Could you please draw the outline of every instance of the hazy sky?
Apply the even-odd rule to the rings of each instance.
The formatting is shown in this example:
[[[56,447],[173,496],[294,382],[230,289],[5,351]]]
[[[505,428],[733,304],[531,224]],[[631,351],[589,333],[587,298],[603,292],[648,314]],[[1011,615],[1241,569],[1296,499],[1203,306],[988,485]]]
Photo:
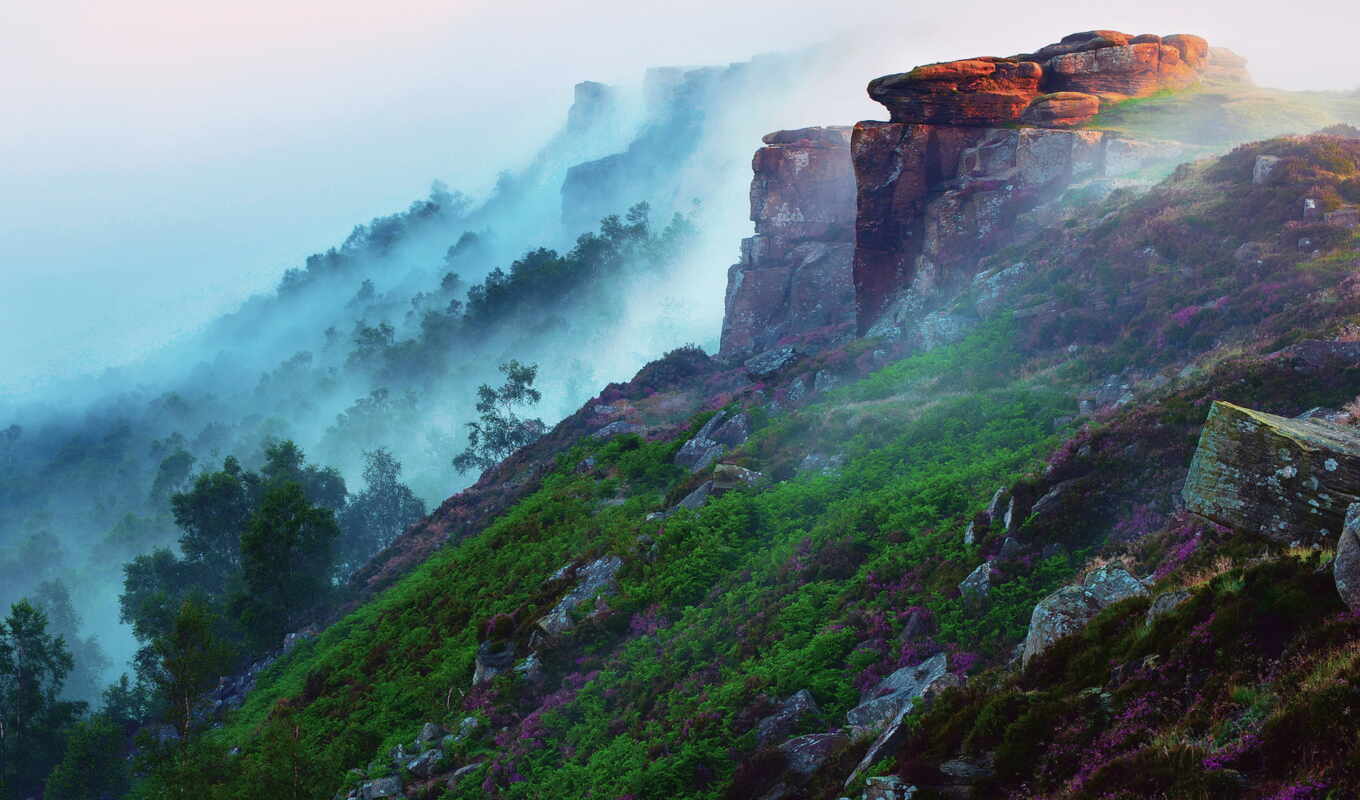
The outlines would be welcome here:
[[[1333,0],[1288,6],[1208,0],[1185,9],[1180,2],[1061,3],[1041,6],[974,0],[947,3],[690,0],[670,3],[389,0],[236,0],[230,3],[175,0],[0,0],[0,392],[15,391],[45,376],[87,370],[127,358],[274,284],[282,270],[343,239],[355,223],[403,208],[439,177],[455,188],[482,191],[500,169],[512,167],[561,122],[576,80],[634,81],[650,65],[722,63],[863,28],[890,33],[903,43],[882,54],[882,73],[941,59],[1033,49],[1072,31],[1106,26],[1136,32],[1198,32],[1249,57],[1259,82],[1294,88],[1353,88],[1360,83],[1352,37],[1358,20],[1353,3]],[[868,74],[845,91],[860,97]],[[861,116],[880,116],[863,100]],[[832,125],[854,119],[807,120]]]

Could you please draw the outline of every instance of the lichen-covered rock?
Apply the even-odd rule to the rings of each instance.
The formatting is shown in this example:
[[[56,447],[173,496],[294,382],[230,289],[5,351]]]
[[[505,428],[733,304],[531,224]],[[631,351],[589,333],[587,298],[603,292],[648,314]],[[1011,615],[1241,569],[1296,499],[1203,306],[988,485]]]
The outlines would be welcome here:
[[[604,440],[623,435],[641,433],[642,427],[634,423],[629,422],[625,420],[617,420],[602,427],[591,434],[592,438]]]
[[[1063,587],[1038,603],[1033,612],[1023,651],[1023,664],[1027,666],[1033,658],[1057,641],[1081,629],[1105,607],[1128,598],[1147,594],[1147,588],[1124,569],[1107,565],[1088,574],[1081,585]]]
[[[747,469],[734,464],[719,464],[715,469],[713,474],[712,489],[716,494],[742,488],[758,487],[766,483],[768,479],[764,473]]]
[[[774,713],[760,720],[756,726],[757,746],[764,746],[788,738],[806,719],[820,714],[821,710],[810,693],[805,689],[797,692],[782,702]]]
[[[1353,612],[1360,612],[1360,503],[1354,503],[1348,507],[1342,531],[1337,545],[1333,568],[1334,581],[1341,598]]]
[[[393,798],[402,796],[402,788],[401,781],[395,777],[387,777],[366,782],[360,786],[358,793],[359,800],[382,800],[382,798]]]
[[[607,556],[595,560],[580,568],[577,572],[578,583],[560,600],[549,613],[538,621],[538,626],[545,634],[554,635],[570,630],[573,626],[570,615],[572,610],[601,594],[608,595],[617,591],[615,576],[623,565],[622,559],[617,556]]]
[[[1211,407],[1181,495],[1190,511],[1239,530],[1255,533],[1280,542],[1313,544],[1340,535],[1347,507],[1360,499],[1360,434],[1349,428],[1321,420],[1289,419],[1219,401]]]
[[[674,464],[688,469],[694,474],[707,468],[724,455],[727,447],[715,441],[701,436],[697,436],[685,442],[674,458]]]
[[[990,591],[990,580],[992,568],[991,562],[985,562],[977,567],[962,581],[957,585],[965,608],[971,611],[976,611],[985,607]]]
[[[800,354],[797,349],[791,346],[785,346],[758,354],[746,360],[743,365],[751,378],[758,380],[771,377],[790,364],[798,360]]]
[[[934,685],[948,674],[948,659],[943,652],[918,664],[899,669],[886,677],[866,695],[866,701],[847,712],[847,723],[855,729],[873,730],[881,728],[904,710],[910,710],[916,701]]]

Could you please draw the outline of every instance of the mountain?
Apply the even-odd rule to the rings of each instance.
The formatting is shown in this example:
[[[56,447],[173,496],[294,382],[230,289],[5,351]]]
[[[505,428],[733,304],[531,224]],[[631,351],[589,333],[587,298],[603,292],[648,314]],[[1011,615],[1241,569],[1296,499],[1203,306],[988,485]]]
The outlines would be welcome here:
[[[184,703],[123,719],[127,731],[145,724],[131,797],[466,798],[1348,797],[1360,790],[1352,717],[1360,712],[1356,564],[1360,538],[1360,351],[1353,312],[1360,295],[1360,132],[1354,95],[1271,92],[1252,86],[1240,58],[1195,36],[1086,31],[1026,54],[926,65],[868,84],[891,119],[768,133],[751,164],[749,236],[729,272],[717,350],[677,345],[626,380],[610,383],[382,547],[328,604],[295,618],[309,624],[236,656],[252,664],[225,677],[188,670],[228,638],[188,597],[149,653],[150,671]],[[567,170],[562,193],[572,207],[656,171],[665,150],[643,134],[623,152]],[[659,236],[636,217],[607,224],[599,237],[646,264],[686,229]],[[553,271],[524,268],[516,291],[553,300],[608,295],[611,276],[592,271],[563,294]],[[240,540],[242,549],[274,519],[261,504]],[[678,96],[702,96],[716,74],[700,70]],[[277,454],[244,474],[268,488]],[[83,772],[69,755],[48,785]],[[577,106],[594,107],[605,90],[585,86]],[[538,356],[517,317],[518,351]],[[493,280],[467,306],[496,297]],[[296,463],[297,486],[315,479]]]

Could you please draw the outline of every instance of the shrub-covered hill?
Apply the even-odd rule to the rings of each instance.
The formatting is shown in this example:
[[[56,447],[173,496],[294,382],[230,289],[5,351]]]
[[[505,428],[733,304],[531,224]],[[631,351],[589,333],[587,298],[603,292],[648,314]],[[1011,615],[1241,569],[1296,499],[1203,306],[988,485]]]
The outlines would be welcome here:
[[[302,798],[407,796],[537,798],[833,798],[863,791],[867,775],[895,775],[941,797],[1351,797],[1360,786],[1351,718],[1355,628],[1321,567],[1327,553],[1296,552],[1196,519],[1176,499],[1211,400],[1224,400],[1285,415],[1343,405],[1360,393],[1358,238],[1325,215],[1354,203],[1360,143],[1343,132],[1245,145],[1222,159],[1189,165],[1147,193],[1072,198],[1055,224],[1031,228],[990,265],[1018,276],[997,298],[975,285],[949,309],[972,329],[956,343],[913,354],[876,339],[831,343],[811,334],[743,367],[676,352],[629,385],[612,387],[520,459],[527,471],[490,473],[518,485],[480,524],[266,671],[242,708],[151,764],[134,793],[141,797]],[[1098,567],[1120,564],[1161,592],[1187,587],[1190,600],[1146,626],[1147,598],[1115,603],[1084,630],[1023,663],[1015,657],[1037,601]],[[885,677],[929,663],[943,675],[888,741],[878,737],[863,708]],[[656,376],[683,364],[670,384]]]

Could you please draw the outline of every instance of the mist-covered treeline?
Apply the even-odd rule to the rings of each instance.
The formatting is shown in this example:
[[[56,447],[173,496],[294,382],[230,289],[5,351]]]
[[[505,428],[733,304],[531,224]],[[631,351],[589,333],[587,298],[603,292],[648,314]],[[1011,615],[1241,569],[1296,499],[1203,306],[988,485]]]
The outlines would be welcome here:
[[[263,474],[273,449],[292,442],[316,469],[332,471],[341,490],[326,507],[343,525],[332,580],[340,580],[396,532],[365,530],[354,522],[375,452],[401,467],[399,483],[429,507],[476,478],[451,462],[467,445],[465,424],[477,419],[478,385],[497,382],[499,366],[513,360],[538,365],[536,388],[543,394],[532,414],[551,426],[610,380],[626,379],[645,362],[685,343],[712,346],[719,330],[725,271],[746,232],[750,153],[768,130],[825,121],[825,100],[862,81],[861,70],[829,49],[714,68],[651,70],[638,88],[580,84],[567,122],[527,166],[503,174],[491,194],[477,199],[436,181],[429,194],[402,211],[359,225],[343,243],[281,271],[277,287],[138,363],[95,376],[62,378],[40,396],[0,399],[0,610],[28,597],[73,656],[61,696],[99,706],[104,685],[130,667],[139,643],[119,615],[128,564],[188,559],[175,501],[232,468],[244,475]]]

